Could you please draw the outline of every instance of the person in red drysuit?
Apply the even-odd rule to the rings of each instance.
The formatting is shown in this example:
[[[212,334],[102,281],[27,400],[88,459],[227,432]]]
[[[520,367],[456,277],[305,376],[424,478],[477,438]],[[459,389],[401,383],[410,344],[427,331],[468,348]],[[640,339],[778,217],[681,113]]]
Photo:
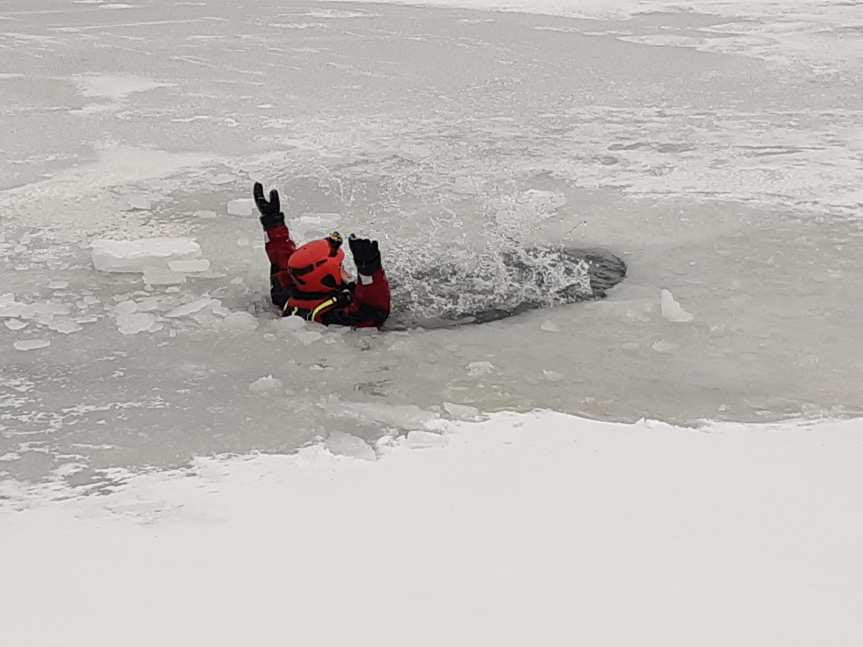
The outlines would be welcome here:
[[[300,316],[307,320],[329,325],[333,324],[357,327],[380,327],[388,317],[390,310],[390,288],[382,266],[378,241],[358,238],[351,234],[348,241],[357,269],[358,282],[350,282],[342,271],[342,263],[345,257],[341,235],[335,232],[326,238],[312,241],[297,247],[291,237],[280,208],[279,194],[275,189],[270,191],[269,201],[265,198],[262,185],[256,182],[253,188],[253,195],[265,233],[266,240],[265,249],[271,264],[270,277],[272,303],[281,309],[283,316]]]

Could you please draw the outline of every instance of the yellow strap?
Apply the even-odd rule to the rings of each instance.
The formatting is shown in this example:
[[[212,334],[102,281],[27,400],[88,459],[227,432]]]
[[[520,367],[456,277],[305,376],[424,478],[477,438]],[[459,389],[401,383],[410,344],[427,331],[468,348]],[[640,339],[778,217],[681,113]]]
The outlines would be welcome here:
[[[325,311],[338,303],[336,298],[330,298],[317,306],[313,309],[309,316],[309,321],[316,321],[318,315],[323,311]]]

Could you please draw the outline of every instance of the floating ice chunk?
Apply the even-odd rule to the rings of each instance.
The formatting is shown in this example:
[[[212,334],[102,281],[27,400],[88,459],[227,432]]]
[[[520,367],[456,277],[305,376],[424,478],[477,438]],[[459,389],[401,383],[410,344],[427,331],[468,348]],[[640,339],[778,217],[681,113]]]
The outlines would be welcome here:
[[[212,306],[210,310],[214,315],[221,317],[226,317],[231,314],[231,311],[227,308],[223,306],[219,300],[214,299]]]
[[[690,322],[695,318],[692,314],[685,311],[675,299],[670,291],[666,289],[662,289],[660,293],[660,301],[662,316],[669,321],[683,323]]]
[[[161,306],[161,299],[158,297],[148,297],[136,302],[136,311],[141,312],[150,312],[159,310]]]
[[[194,301],[184,304],[173,309],[166,313],[164,316],[168,318],[178,318],[188,316],[196,313],[212,305],[216,301],[213,299],[208,297],[204,297]]]
[[[133,313],[138,310],[138,304],[132,300],[126,300],[119,303],[112,308],[111,314],[117,317]]]
[[[203,259],[194,259],[169,261],[168,264],[169,270],[173,272],[189,273],[206,272],[210,267],[210,261],[202,258]]]
[[[16,319],[8,319],[4,322],[6,327],[11,330],[16,331],[25,328],[28,324],[29,326],[28,322],[22,321],[20,319]]]
[[[555,382],[559,381],[563,381],[566,377],[564,375],[554,370],[544,369],[542,372],[543,376],[546,380]]]
[[[324,336],[321,332],[310,330],[296,330],[293,334],[299,341],[305,345],[309,345],[320,340]]]
[[[146,211],[151,209],[152,203],[149,197],[145,196],[132,196],[127,200],[130,210],[141,210]]]
[[[254,210],[254,200],[247,198],[242,198],[229,201],[226,206],[227,215],[242,217],[247,217],[252,215]]]
[[[542,331],[555,333],[560,332],[560,328],[554,321],[546,320],[541,323],[540,328]]]
[[[442,435],[437,433],[425,431],[419,431],[415,430],[409,432],[405,439],[405,444],[409,447],[415,449],[423,449],[444,447],[447,443],[446,438]]]
[[[287,331],[296,331],[304,329],[307,325],[305,320],[297,316],[287,316],[274,320],[272,325],[278,332]]]
[[[256,330],[258,326],[258,320],[251,314],[247,312],[232,312],[219,322],[219,328],[239,332]]]
[[[217,212],[210,210],[196,210],[192,215],[195,217],[205,219],[213,219],[217,217]]]
[[[238,246],[243,247],[247,247],[250,245],[250,241],[248,238],[244,237],[239,237],[236,242]]]
[[[210,176],[207,178],[210,183],[217,186],[221,185],[230,184],[236,180],[235,176],[225,173]]]
[[[55,280],[48,283],[48,288],[52,290],[59,290],[67,288],[69,285],[68,281],[59,280]]]
[[[29,340],[22,340],[14,343],[14,349],[21,351],[26,351],[42,349],[50,346],[51,342],[47,340],[37,339],[31,339]]]
[[[61,317],[49,323],[47,327],[57,332],[64,334],[69,334],[81,331],[82,327],[74,320],[63,317]]]
[[[655,342],[651,347],[654,351],[662,353],[669,353],[677,349],[679,345],[669,342],[661,340]]]
[[[249,391],[256,393],[271,393],[283,390],[284,386],[282,380],[275,378],[271,375],[267,375],[256,380],[249,384]]]
[[[151,286],[170,285],[176,285],[185,283],[187,276],[183,273],[175,272],[168,269],[154,268],[146,268],[143,273],[143,278],[144,282]]]
[[[342,455],[364,460],[375,461],[377,457],[375,452],[371,446],[359,437],[342,432],[334,431],[329,434],[324,444],[325,448],[334,455]]]
[[[474,376],[486,375],[494,372],[495,368],[491,362],[487,361],[474,361],[467,364],[466,368],[469,375]]]
[[[155,316],[149,313],[131,313],[129,314],[123,314],[117,317],[118,331],[124,335],[132,335],[147,331],[153,326],[156,321]]]
[[[13,293],[7,293],[0,296],[0,318],[29,318],[32,310],[28,305],[16,301]]]
[[[385,426],[403,429],[427,429],[439,419],[438,415],[433,412],[424,410],[414,405],[387,405],[370,403],[350,402],[333,402],[328,409],[334,413],[366,421],[372,421]]]
[[[475,407],[448,402],[444,402],[442,406],[445,411],[453,418],[459,420],[477,420],[482,417],[479,410]]]
[[[120,240],[97,239],[91,243],[91,256],[94,266],[98,271],[113,272],[143,272],[149,268],[157,268],[167,270],[169,261],[193,259],[201,258],[201,248],[194,240],[187,238],[151,238],[153,239]]]

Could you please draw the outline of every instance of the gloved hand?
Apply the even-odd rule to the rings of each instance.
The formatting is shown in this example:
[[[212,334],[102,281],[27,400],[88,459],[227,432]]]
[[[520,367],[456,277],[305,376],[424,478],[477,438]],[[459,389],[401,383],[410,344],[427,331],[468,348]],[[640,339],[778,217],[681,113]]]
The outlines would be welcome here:
[[[261,215],[260,221],[264,229],[268,230],[276,226],[285,224],[284,214],[280,211],[280,201],[278,191],[274,189],[270,191],[270,201],[265,200],[262,184],[256,181],[253,188],[253,195],[255,203]]]
[[[371,276],[376,271],[382,268],[381,257],[378,245],[378,241],[358,238],[353,233],[349,237],[349,246],[351,251],[359,274],[367,276]]]

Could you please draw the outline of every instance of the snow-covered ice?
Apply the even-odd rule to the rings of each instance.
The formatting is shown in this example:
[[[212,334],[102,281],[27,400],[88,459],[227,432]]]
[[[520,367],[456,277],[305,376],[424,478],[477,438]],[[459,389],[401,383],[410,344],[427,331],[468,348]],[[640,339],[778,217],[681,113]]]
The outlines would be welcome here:
[[[24,499],[25,512],[4,512],[0,567],[9,586],[0,587],[0,603],[6,611],[1,630],[8,645],[69,643],[153,645],[169,631],[173,641],[212,645],[269,644],[289,639],[305,644],[439,645],[443,643],[513,645],[624,644],[785,646],[790,643],[852,646],[860,635],[859,545],[863,532],[857,511],[863,503],[858,458],[863,440],[857,422],[751,426],[711,425],[697,431],[649,421],[627,426],[538,411],[532,414],[496,414],[484,423],[444,423],[443,435],[417,432],[376,452],[359,438],[339,433],[294,455],[199,459],[183,470],[123,477],[104,495],[44,504],[34,491]],[[138,622],[143,607],[154,620]]]

